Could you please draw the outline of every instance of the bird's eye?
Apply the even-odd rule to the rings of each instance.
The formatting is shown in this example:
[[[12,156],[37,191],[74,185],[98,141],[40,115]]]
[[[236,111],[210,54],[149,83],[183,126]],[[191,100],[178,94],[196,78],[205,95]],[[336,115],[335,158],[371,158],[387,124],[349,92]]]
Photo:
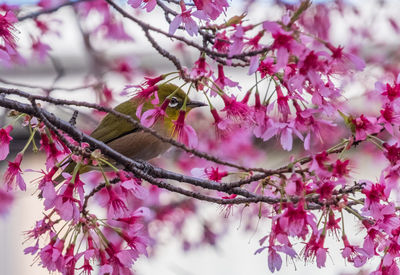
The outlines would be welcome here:
[[[168,106],[173,108],[177,106],[178,106],[179,102],[177,98],[176,97],[172,97]]]

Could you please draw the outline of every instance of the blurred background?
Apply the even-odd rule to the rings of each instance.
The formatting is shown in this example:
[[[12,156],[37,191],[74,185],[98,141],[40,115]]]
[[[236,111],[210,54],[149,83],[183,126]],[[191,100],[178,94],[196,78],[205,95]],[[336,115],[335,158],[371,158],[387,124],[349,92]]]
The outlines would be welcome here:
[[[92,38],[91,42],[98,52],[103,52],[108,60],[127,60],[131,70],[137,70],[132,79],[127,80],[119,74],[101,72],[102,58],[87,45],[86,37],[81,32],[81,28],[89,28],[97,20],[96,16],[82,25],[72,7],[64,7],[50,16],[59,21],[53,35],[45,36],[45,41],[51,46],[50,57],[43,60],[28,59],[28,63],[20,66],[8,68],[0,67],[0,84],[5,87],[29,86],[73,88],[97,82],[95,77],[104,77],[112,90],[122,91],[127,83],[139,84],[147,72],[157,73],[170,71],[174,69],[167,60],[155,53],[146,41],[140,28],[132,24],[126,24],[125,31],[135,40],[118,44],[102,43],[101,39]],[[259,241],[270,229],[270,223],[260,220],[254,230],[247,230],[240,219],[234,219],[229,215],[225,220],[230,226],[215,229],[222,235],[214,245],[203,245],[188,251],[182,250],[182,241],[174,238],[174,232],[167,227],[162,234],[158,248],[150,254],[150,258],[141,257],[134,265],[135,274],[144,275],[162,274],[167,275],[220,275],[269,274],[266,253],[254,255],[259,246]],[[347,45],[352,35],[350,25],[363,26],[373,34],[375,43],[361,35],[354,39],[365,39],[366,43],[363,49],[363,58],[370,58],[380,46],[381,53],[391,53],[392,62],[398,61],[398,36],[393,36],[393,31],[387,23],[387,17],[396,17],[400,6],[400,1],[384,1],[361,0],[357,1],[342,1],[358,11],[331,17],[332,28],[330,35],[337,44]],[[38,266],[38,261],[31,256],[23,254],[25,237],[23,232],[31,228],[42,216],[42,203],[37,199],[33,189],[28,189],[26,193],[18,192],[13,206],[7,217],[0,219],[0,274],[11,274],[26,275],[47,274],[47,271]],[[315,263],[308,263],[284,261],[281,271],[274,274],[365,274],[344,263],[337,247],[342,244],[329,237],[326,244],[330,252],[326,263],[327,269],[317,269]],[[346,95],[349,99],[355,98],[365,90],[365,86],[372,88],[380,72],[372,66],[367,68],[346,90]],[[281,9],[272,5],[272,1],[256,1],[249,12],[257,22],[257,18],[269,18],[275,21],[282,16]],[[199,217],[206,217],[209,223],[220,221],[225,211],[221,207],[199,202]],[[52,96],[90,101],[97,101],[99,94],[87,92],[87,88],[67,92],[55,89]],[[367,156],[359,160],[359,177],[375,179],[379,176],[377,166],[373,159]],[[29,34],[34,28],[30,19],[18,24],[18,43],[27,49],[22,52],[29,58]],[[16,127],[12,134],[13,138],[9,160],[12,160],[25,144],[28,134],[24,129]],[[40,154],[25,154],[23,165],[23,169],[44,170],[44,157]],[[78,126],[87,131],[92,130],[99,118],[82,110],[78,118]],[[226,72],[233,80],[239,81],[244,90],[252,84],[246,74],[239,70],[234,69]],[[199,57],[190,51],[181,51],[177,48],[170,49],[180,55],[186,65],[193,63]],[[287,157],[270,153],[266,165],[275,167],[284,162]],[[162,14],[156,11],[147,16],[146,21],[165,27]],[[247,2],[233,0],[231,14],[240,14]],[[67,108],[53,107],[52,112],[56,112],[68,121],[73,112]],[[34,4],[36,0],[7,0],[0,3],[19,4]],[[8,122],[7,110],[0,109],[0,127]],[[37,174],[30,172],[24,172],[26,183],[36,180]],[[186,229],[189,235],[196,236],[199,229],[194,220],[193,226]],[[113,107],[125,97],[121,94],[108,103]],[[357,221],[351,216],[344,219],[357,226]],[[0,165],[1,175],[8,164],[4,160]],[[23,89],[32,92],[40,92],[42,90],[28,87]],[[354,227],[352,232],[346,232],[357,236],[359,228]],[[369,263],[364,269],[375,267],[379,263]],[[26,14],[36,10],[27,7]],[[89,77],[88,73],[94,71],[98,72]],[[235,209],[242,212],[246,215],[245,209]]]

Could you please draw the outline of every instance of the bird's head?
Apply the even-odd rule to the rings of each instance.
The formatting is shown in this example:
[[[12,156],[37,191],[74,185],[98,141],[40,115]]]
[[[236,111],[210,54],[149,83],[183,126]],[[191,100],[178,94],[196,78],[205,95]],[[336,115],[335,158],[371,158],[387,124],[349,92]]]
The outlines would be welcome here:
[[[183,90],[173,84],[168,83],[159,85],[158,90],[158,94],[160,105],[164,103],[164,104],[168,104],[166,110],[167,117],[172,120],[176,120],[183,105],[186,99],[186,112],[188,112],[194,108],[198,107],[207,106],[203,103],[198,101],[191,100]],[[166,98],[168,100],[165,102]]]

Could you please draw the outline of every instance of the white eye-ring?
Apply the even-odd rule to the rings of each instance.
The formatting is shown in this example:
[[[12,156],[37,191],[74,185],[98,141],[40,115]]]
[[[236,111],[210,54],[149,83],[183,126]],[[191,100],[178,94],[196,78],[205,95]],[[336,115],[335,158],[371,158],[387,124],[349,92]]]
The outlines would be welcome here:
[[[178,106],[179,102],[177,98],[176,97],[172,97],[168,106],[173,108],[177,106]]]

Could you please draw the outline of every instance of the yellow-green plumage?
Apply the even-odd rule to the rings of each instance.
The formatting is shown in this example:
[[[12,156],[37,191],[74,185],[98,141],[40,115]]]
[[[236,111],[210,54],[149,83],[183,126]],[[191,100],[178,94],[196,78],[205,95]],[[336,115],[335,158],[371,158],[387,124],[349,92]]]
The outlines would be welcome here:
[[[132,159],[149,160],[156,157],[160,154],[164,152],[170,147],[170,143],[165,143],[152,135],[137,128],[131,123],[124,119],[108,113],[102,120],[95,130],[92,132],[91,136],[105,143],[113,149],[122,154]],[[175,85],[171,84],[163,84],[158,87],[159,106],[161,105],[167,97],[174,93],[173,97],[176,103],[176,107],[170,104],[165,111],[166,111],[165,119],[156,121],[152,128],[165,137],[171,137],[172,135],[174,126],[173,121],[177,119],[181,108],[186,96],[185,92],[180,89]],[[158,106],[153,106],[151,102],[144,102],[139,97],[134,97],[118,105],[114,109],[119,112],[128,115],[137,120],[136,112],[139,105],[143,104],[142,112],[152,109]],[[195,107],[204,106],[204,104],[198,102],[192,101],[188,98],[186,103],[187,105],[187,111]],[[94,169],[90,166],[82,166],[78,173],[84,173]],[[70,173],[74,170],[76,163],[72,163],[63,170]],[[58,177],[55,181],[60,182],[63,178]]]

